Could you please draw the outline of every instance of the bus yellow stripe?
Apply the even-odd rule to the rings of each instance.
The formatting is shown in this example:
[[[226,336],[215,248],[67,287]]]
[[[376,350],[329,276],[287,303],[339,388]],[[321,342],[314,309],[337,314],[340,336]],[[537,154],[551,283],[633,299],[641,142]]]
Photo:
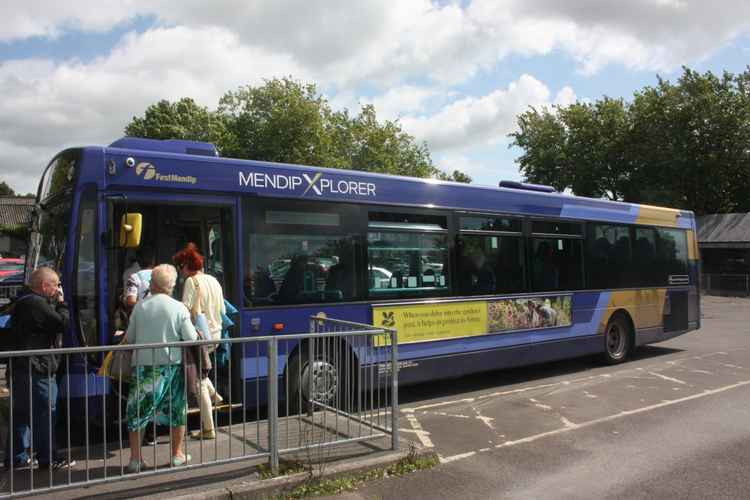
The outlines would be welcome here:
[[[656,225],[668,227],[678,227],[677,219],[680,213],[680,210],[644,205],[639,206],[639,214],[636,223],[638,224],[651,225]]]
[[[688,260],[698,260],[698,251],[697,240],[695,234],[693,230],[688,230],[687,232]]]
[[[667,289],[643,289],[641,290],[633,290],[615,291],[611,293],[607,309],[603,315],[599,328],[599,332],[603,333],[609,320],[614,312],[621,309],[627,310],[635,324],[636,329],[655,327],[661,326],[662,322],[666,293]]]

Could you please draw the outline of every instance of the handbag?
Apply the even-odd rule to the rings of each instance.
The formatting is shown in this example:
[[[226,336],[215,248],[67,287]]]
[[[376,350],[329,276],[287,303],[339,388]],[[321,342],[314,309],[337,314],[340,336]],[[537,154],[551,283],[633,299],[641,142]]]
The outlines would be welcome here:
[[[205,377],[212,368],[212,365],[207,347],[207,345],[196,345],[183,348],[183,367],[185,374],[188,394],[193,397],[198,397],[200,393],[200,380]],[[198,340],[205,340],[208,333],[208,327],[206,319],[200,310],[201,291],[196,280],[191,277],[192,282],[196,291],[194,296],[191,311],[195,323],[198,328],[196,331]]]
[[[109,351],[106,355],[100,368],[96,374],[124,382],[128,382],[132,378],[133,372],[132,362],[133,350],[118,350],[114,351]],[[127,343],[127,333],[122,341],[117,345],[122,345]]]
[[[195,398],[199,397],[200,391],[200,381],[203,377],[203,373],[206,373],[211,370],[211,362],[205,347],[200,345],[194,345],[183,348],[183,368],[185,375],[188,395]],[[200,331],[197,331],[198,340],[204,340]],[[203,360],[199,367],[199,359]]]

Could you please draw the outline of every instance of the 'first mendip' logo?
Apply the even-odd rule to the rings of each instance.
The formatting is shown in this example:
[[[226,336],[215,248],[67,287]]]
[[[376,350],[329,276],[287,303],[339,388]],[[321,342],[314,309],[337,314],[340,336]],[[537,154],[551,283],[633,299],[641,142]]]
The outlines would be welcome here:
[[[182,176],[175,174],[162,174],[157,171],[154,165],[147,162],[141,162],[136,165],[135,170],[138,176],[142,175],[144,180],[152,180],[162,182],[174,182],[192,184],[197,184],[197,179],[193,176]]]
[[[239,172],[239,186],[290,191],[295,191],[303,185],[304,189],[302,196],[310,194],[320,196],[335,194],[372,197],[376,197],[376,187],[374,183],[340,179],[336,180],[324,177],[322,173],[294,175],[276,174],[270,174],[262,172]]]

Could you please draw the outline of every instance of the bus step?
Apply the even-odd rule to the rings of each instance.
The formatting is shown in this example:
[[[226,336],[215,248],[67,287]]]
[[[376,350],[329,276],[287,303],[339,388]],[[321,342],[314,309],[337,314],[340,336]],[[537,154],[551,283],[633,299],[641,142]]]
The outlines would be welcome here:
[[[230,404],[228,403],[220,403],[222,404],[212,406],[212,410],[221,411],[225,411],[237,409],[242,407],[241,403]],[[191,415],[200,413],[200,407],[190,407],[186,412]]]

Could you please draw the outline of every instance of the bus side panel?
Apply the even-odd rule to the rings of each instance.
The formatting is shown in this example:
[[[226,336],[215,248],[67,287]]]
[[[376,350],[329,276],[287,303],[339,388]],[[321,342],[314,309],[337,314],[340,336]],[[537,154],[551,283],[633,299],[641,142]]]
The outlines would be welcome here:
[[[551,341],[535,344],[518,345],[489,350],[455,354],[420,359],[412,362],[402,362],[399,371],[399,385],[404,386],[443,379],[456,378],[474,373],[519,367],[600,353],[603,349],[603,341],[599,335]]]

